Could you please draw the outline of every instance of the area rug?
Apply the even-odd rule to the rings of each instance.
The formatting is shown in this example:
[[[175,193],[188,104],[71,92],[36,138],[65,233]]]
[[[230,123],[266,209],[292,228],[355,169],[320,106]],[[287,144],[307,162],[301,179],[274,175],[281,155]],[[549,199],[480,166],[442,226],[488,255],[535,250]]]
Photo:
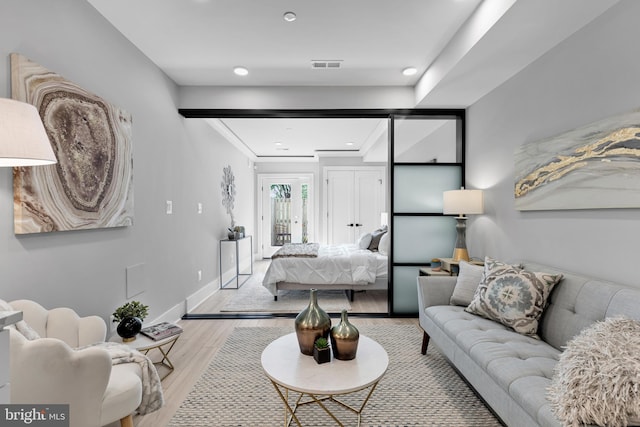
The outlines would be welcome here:
[[[223,292],[234,292],[233,297],[222,307],[221,312],[260,312],[283,313],[298,313],[309,304],[309,290],[281,290],[278,294],[278,300],[274,301],[273,295],[261,284],[263,276],[262,274],[255,274],[246,281],[239,289],[223,290]],[[328,312],[340,312],[344,309],[351,310],[349,300],[345,292],[341,290],[319,290],[317,294],[319,307]]]
[[[422,333],[417,326],[409,325],[359,326],[360,332],[379,342],[386,349],[390,360],[388,370],[366,405],[362,418],[362,426],[427,426],[476,427],[501,425],[435,348],[430,348],[428,355],[420,355]],[[174,415],[168,426],[282,426],[284,419],[283,405],[274,388],[263,372],[260,360],[263,349],[273,340],[294,330],[289,328],[236,327]],[[308,405],[298,410],[301,423],[306,426],[328,427],[337,425],[324,411],[315,405]],[[333,408],[344,425],[355,426],[358,418],[349,411],[339,408]],[[352,404],[363,397],[354,393]]]

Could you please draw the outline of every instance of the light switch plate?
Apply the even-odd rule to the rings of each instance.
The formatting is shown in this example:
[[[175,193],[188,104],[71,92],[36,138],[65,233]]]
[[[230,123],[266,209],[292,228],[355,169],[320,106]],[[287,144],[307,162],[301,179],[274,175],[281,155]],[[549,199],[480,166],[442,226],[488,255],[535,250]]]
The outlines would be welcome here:
[[[166,214],[170,215],[171,214],[173,213],[173,205],[171,200],[167,200],[166,203]]]

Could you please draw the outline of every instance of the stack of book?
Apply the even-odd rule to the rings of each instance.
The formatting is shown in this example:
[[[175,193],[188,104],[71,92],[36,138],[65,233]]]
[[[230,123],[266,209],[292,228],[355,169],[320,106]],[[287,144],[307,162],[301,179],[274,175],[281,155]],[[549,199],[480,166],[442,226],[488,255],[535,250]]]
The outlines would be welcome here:
[[[155,341],[161,340],[169,337],[175,335],[177,335],[183,332],[182,328],[172,323],[167,322],[163,322],[158,324],[149,326],[142,329],[140,332],[144,335]]]

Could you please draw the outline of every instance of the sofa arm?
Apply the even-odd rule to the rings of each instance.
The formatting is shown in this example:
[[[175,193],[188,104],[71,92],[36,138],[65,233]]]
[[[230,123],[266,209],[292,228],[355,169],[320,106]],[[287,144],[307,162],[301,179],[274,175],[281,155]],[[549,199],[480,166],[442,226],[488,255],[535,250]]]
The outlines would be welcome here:
[[[419,308],[422,313],[426,307],[441,305],[449,305],[457,279],[455,276],[419,276],[417,279]]]
[[[98,427],[103,399],[108,385],[112,367],[111,356],[102,348],[88,348],[81,350],[74,350],[61,340],[50,338],[42,338],[30,341],[14,329],[10,329],[11,339],[10,377],[11,385],[11,403],[57,403],[70,405],[70,417],[73,421],[72,425],[91,427]]]

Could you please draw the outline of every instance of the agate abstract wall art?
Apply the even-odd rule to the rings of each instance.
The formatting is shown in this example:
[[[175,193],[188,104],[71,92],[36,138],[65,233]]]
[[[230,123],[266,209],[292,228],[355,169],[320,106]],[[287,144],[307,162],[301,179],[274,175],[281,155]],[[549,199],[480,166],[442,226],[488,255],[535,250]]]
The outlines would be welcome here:
[[[133,223],[133,166],[131,132],[132,120],[129,114],[53,72],[18,54],[11,54],[11,68],[12,98],[37,106],[58,161],[57,165],[14,168],[14,229],[16,234],[23,234],[127,226]]]
[[[616,208],[640,208],[640,109],[631,112],[601,120],[551,138],[525,144],[515,153],[515,205],[518,210],[542,210]]]

